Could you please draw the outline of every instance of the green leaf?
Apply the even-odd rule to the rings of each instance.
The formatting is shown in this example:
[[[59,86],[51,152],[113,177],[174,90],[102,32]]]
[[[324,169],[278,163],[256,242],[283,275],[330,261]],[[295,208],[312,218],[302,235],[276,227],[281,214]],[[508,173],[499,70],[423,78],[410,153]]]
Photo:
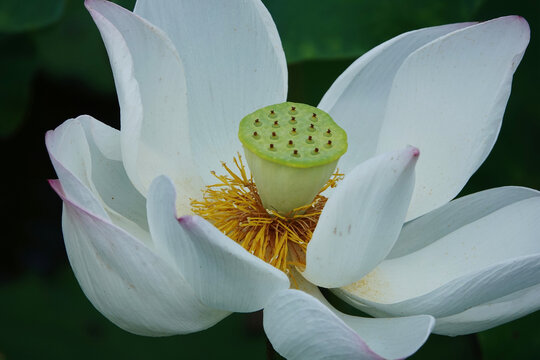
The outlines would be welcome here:
[[[40,28],[51,24],[57,21],[61,16],[65,4],[65,0],[2,0],[0,3],[0,32],[9,33],[23,32]]]
[[[310,59],[321,59],[351,57],[356,57],[382,42],[403,32],[425,27],[457,22],[473,20],[476,12],[485,0],[460,0],[443,2],[428,0],[406,0],[402,1],[388,0],[341,0],[323,1],[301,0],[290,1],[280,0],[264,0],[278,28],[289,63]]]
[[[15,36],[6,36],[0,37],[0,47],[3,51],[3,55],[0,58],[0,78],[2,81],[0,88],[0,109],[2,109],[2,115],[0,119],[0,138],[4,138],[12,133],[19,127],[23,120],[27,110],[30,93],[30,85],[37,65],[35,60],[33,44],[25,35],[17,35]]]

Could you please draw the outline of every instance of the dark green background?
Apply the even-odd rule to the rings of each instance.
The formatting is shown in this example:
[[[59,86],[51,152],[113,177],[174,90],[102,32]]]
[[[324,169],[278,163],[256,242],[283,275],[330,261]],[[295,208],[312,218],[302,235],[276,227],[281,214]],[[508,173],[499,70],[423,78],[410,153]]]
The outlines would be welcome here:
[[[63,246],[60,225],[61,202],[48,187],[45,179],[55,177],[44,147],[44,133],[69,118],[86,113],[118,128],[118,109],[110,67],[98,32],[80,0],[0,0],[0,134],[2,165],[3,235],[0,241],[0,360],[31,359],[215,359],[231,358],[238,359],[265,358],[266,349],[260,314],[234,314],[209,330],[196,334],[155,339],[135,336],[118,329],[99,314],[84,297],[69,267]],[[493,187],[513,184],[540,189],[539,145],[540,127],[540,40],[540,2],[535,0],[455,0],[451,1],[415,0],[266,0],[267,5],[279,29],[289,63],[290,83],[289,99],[316,105],[333,80],[357,57],[377,44],[408,30],[460,21],[485,20],[502,15],[517,14],[524,16],[531,25],[531,43],[517,72],[499,140],[487,161],[469,182],[462,194]],[[540,312],[476,335],[452,338],[433,335],[413,359],[540,359]],[[134,1],[116,1],[131,9]]]

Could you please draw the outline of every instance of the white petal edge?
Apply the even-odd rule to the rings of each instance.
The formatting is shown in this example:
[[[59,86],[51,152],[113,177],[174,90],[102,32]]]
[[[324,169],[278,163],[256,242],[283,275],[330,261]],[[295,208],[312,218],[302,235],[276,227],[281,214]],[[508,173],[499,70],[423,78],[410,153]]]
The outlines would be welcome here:
[[[346,175],[325,206],[306,252],[306,270],[301,274],[316,285],[333,288],[350,284],[362,278],[387,256],[396,241],[404,220],[414,185],[414,168],[420,151],[412,146],[405,149],[386,153],[362,163]]]
[[[540,309],[540,285],[536,285],[529,288],[521,290],[491,302],[468,309],[461,313],[437,319],[434,333],[451,336],[462,335],[483,331],[524,316]]]
[[[114,159],[118,145],[115,130],[85,114],[75,119],[69,119],[55,129],[47,132],[45,139],[47,149],[52,163],[66,193],[75,203],[94,214],[110,220],[116,225],[121,227],[148,244],[151,243],[147,226],[144,198],[134,189],[126,175],[121,162]],[[95,140],[94,134],[99,137],[100,149]]]
[[[162,31],[133,13],[113,3],[101,0],[86,0],[85,4],[100,31],[108,53],[115,80],[121,111],[121,135],[122,155],[127,174],[140,192],[145,195],[152,180],[158,175],[165,174],[174,180],[175,184],[183,189],[179,209],[189,214],[189,197],[197,197],[202,183],[192,159],[189,131],[186,85],[184,67],[172,43]]]
[[[340,75],[324,95],[318,107],[328,112],[339,125],[344,128],[350,138],[348,152],[340,159],[339,168],[347,173],[360,163],[374,156],[376,151],[379,134],[384,118],[385,111],[393,80],[403,61],[414,51],[433,40],[453,31],[475,24],[473,23],[458,23],[421,29],[404,33],[385,42],[371,50],[359,58]],[[412,141],[407,143],[416,145]]]
[[[538,191],[528,188],[512,186],[496,188],[486,190],[456,199],[446,205],[407,223],[403,226],[398,239],[387,259],[399,257],[406,255],[422,248],[460,228],[466,225],[482,218],[500,209],[522,200],[540,196]]]
[[[279,292],[272,297],[266,305],[263,312],[263,323],[266,334],[276,351],[284,357],[290,360],[355,359],[383,359],[374,353],[356,333],[323,304],[310,295],[299,290],[288,289]]]
[[[458,30],[441,37],[413,52],[403,63],[395,76],[388,100],[387,107],[377,146],[377,154],[409,144],[413,144],[422,150],[423,156],[417,167],[417,179],[407,219],[413,219],[443,205],[456,196],[471,176],[485,160],[494,145],[500,129],[504,112],[511,90],[512,76],[521,60],[530,38],[529,26],[522,17],[510,16],[492,20]]]
[[[216,0],[194,1],[138,0],[134,11],[166,32],[174,44],[184,65],[186,79],[193,155],[201,175],[209,185],[215,181],[209,171],[220,169],[220,161],[229,161],[242,149],[237,136],[239,121],[248,114],[264,106],[284,102],[287,95],[287,68],[284,54],[278,32],[268,11],[260,0]]]
[[[404,256],[384,261],[372,272],[355,284],[336,291],[336,293],[352,303],[368,305],[372,310],[363,308],[361,310],[374,314],[408,315],[419,313],[428,313],[437,317],[445,317],[460,313],[470,308],[487,303],[538,284],[540,277],[540,196],[536,191],[536,196],[516,200],[478,219],[474,218],[448,234],[426,227],[425,232],[433,234],[443,234],[442,238],[432,241],[426,246]],[[444,221],[433,221],[439,227],[445,227]],[[439,214],[432,219],[441,219],[446,218]],[[470,196],[469,199],[478,200],[478,196]],[[492,195],[498,192],[483,192]],[[447,218],[447,223],[453,223]],[[446,207],[452,209],[451,204]]]
[[[59,181],[52,180],[51,185],[64,201],[63,222],[64,239],[71,266],[80,285],[85,294],[92,303],[104,316],[123,329],[136,334],[150,336],[158,336],[189,333],[206,329],[226,317],[229,313],[206,307],[198,301],[192,289],[177,271],[169,265],[141,242],[108,221],[85,210],[71,201],[63,191]]]
[[[313,296],[323,304],[357,333],[370,349],[378,355],[386,359],[403,359],[413,354],[425,343],[432,331],[435,324],[435,320],[432,316],[426,315],[418,315],[406,317],[392,318],[368,318],[348,315],[339,311],[329,303],[316,286],[310,283],[297,272],[293,270],[293,274],[297,288]]]
[[[272,294],[280,290],[288,288],[290,284],[288,278],[284,273],[251,254],[212,225],[198,216],[185,216],[177,219],[175,204],[176,192],[170,179],[163,175],[154,180],[150,189],[147,204],[150,229],[157,251],[180,271],[191,285],[202,302],[210,307],[237,312],[250,312],[260,310]]]

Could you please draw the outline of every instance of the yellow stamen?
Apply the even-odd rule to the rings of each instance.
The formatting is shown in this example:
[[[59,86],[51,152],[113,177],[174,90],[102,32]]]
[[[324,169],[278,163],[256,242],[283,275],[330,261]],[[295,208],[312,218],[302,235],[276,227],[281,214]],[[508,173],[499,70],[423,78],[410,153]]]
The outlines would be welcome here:
[[[270,210],[264,208],[258,194],[256,186],[251,176],[248,178],[241,156],[237,158],[233,158],[238,174],[233,171],[224,163],[222,164],[228,175],[218,175],[212,172],[219,182],[208,186],[203,191],[203,200],[191,200],[192,211],[209,221],[226,235],[238,243],[251,253],[284,272],[289,273],[289,267],[305,268],[305,255],[307,247],[327,198],[319,194],[331,187],[335,187],[338,181],[343,178],[343,174],[336,172],[310,204],[294,210],[291,217],[287,217]]]

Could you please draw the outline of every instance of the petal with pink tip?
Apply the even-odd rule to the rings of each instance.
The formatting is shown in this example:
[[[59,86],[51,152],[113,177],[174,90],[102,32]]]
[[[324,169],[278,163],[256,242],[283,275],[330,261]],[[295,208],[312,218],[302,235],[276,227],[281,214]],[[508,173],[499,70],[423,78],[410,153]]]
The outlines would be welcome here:
[[[229,313],[206,307],[198,301],[192,289],[179,272],[165,262],[144,244],[102,217],[94,215],[71,201],[58,182],[53,180],[51,184],[64,201],[64,209],[62,223],[67,253],[75,275],[86,296],[100,312],[119,327],[139,335],[156,336],[190,333],[208,328],[224,318]]]
[[[378,156],[359,165],[348,174],[325,205],[312,238],[307,247],[306,260],[306,268],[303,274],[308,280],[320,286],[334,288],[352,283],[363,277],[388,255],[398,236],[404,220],[414,185],[414,169],[420,151],[412,146],[402,150],[389,152]]]
[[[289,280],[284,273],[248,252],[205,220],[197,216],[184,216],[177,220],[175,203],[176,193],[171,180],[164,176],[155,179],[149,191],[148,208],[149,226],[157,251],[183,274],[203,303],[214,308],[238,312],[248,312],[260,310],[273,293],[289,287]]]

